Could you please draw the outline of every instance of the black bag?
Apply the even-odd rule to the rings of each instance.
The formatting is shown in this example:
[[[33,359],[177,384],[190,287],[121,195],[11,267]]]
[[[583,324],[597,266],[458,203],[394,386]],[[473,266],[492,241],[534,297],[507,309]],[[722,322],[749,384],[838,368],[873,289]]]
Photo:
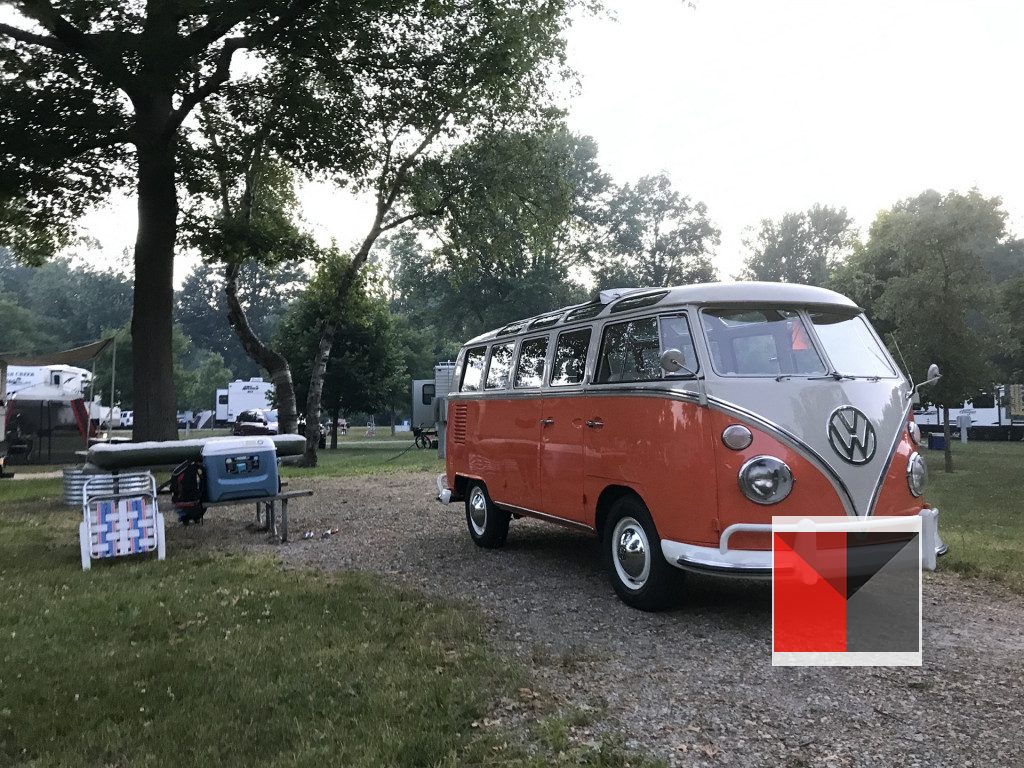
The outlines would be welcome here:
[[[172,503],[176,510],[180,521],[184,524],[201,521],[206,511],[204,504],[206,490],[205,485],[205,474],[202,461],[188,460],[179,465],[172,471],[171,480],[171,489]]]

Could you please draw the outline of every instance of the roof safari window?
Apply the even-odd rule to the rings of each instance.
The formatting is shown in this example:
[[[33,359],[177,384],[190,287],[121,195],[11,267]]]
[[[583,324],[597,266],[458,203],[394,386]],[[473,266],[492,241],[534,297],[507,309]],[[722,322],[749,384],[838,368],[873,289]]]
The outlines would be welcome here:
[[[540,317],[533,321],[532,322],[529,327],[532,330],[550,327],[557,324],[562,315],[561,311],[560,313]]]
[[[547,336],[528,340],[523,342],[520,349],[519,360],[516,371],[514,384],[515,388],[533,388],[540,387],[543,381],[548,342]]]
[[[637,296],[628,296],[620,300],[612,306],[610,313],[617,313],[650,306],[656,304],[668,295],[668,290],[655,293],[650,293]]]
[[[480,391],[481,389],[486,351],[486,347],[482,346],[467,350],[465,359],[463,376],[460,391],[467,392],[473,392]]]
[[[485,389],[504,389],[508,386],[513,360],[513,352],[514,344],[511,342],[503,344],[497,344],[492,347],[490,361],[487,372],[485,384]]]
[[[568,312],[565,317],[566,322],[580,320],[592,319],[601,313],[604,309],[606,305],[595,303],[584,305]]]
[[[527,320],[520,320],[509,324],[499,330],[496,335],[501,336],[519,333],[525,329],[529,321]]]

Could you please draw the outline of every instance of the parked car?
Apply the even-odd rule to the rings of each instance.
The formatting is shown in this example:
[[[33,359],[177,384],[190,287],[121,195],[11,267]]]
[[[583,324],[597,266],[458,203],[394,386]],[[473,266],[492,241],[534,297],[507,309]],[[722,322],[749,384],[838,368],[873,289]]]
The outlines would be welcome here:
[[[133,410],[121,411],[120,427],[123,429],[132,429],[134,424],[134,414]]]
[[[257,435],[270,435],[277,434],[277,421],[271,423],[264,410],[250,409],[241,412],[236,419],[231,433],[236,436]]]

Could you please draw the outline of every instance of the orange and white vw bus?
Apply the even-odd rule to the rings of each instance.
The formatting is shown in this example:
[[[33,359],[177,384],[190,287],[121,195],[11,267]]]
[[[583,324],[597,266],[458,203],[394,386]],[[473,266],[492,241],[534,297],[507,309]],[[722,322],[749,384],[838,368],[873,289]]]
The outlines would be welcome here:
[[[772,515],[922,516],[924,566],[930,568],[945,548],[937,534],[937,513],[921,498],[927,476],[911,411],[912,384],[904,377],[858,306],[842,295],[820,288],[790,284],[740,282],[655,289],[604,291],[598,300],[516,322],[468,341],[459,353],[448,408],[445,474],[437,479],[442,502],[464,500],[469,534],[483,548],[503,545],[512,517],[530,516],[598,534],[615,592],[629,605],[651,611],[667,606],[686,571],[770,578]]]

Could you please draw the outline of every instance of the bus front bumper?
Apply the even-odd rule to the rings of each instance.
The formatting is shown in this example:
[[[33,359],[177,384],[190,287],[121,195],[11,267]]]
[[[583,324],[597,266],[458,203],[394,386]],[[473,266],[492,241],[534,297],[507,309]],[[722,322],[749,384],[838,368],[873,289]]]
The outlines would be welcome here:
[[[438,490],[437,500],[443,504],[447,504],[453,501],[457,501],[461,500],[452,489],[447,488],[447,479],[445,474],[439,474],[436,479],[437,490]]]
[[[743,523],[730,526],[721,533],[719,547],[709,547],[662,539],[661,545],[663,554],[667,562],[682,569],[718,575],[752,578],[772,578],[773,559],[772,550],[752,550],[729,548],[729,540],[734,533],[747,532],[757,532],[772,533],[772,524],[748,524]],[[948,547],[938,534],[938,509],[923,509],[918,515],[921,519],[921,564],[923,570],[935,570],[937,557],[946,554]],[[890,517],[874,517],[864,521],[870,525],[876,521],[879,526],[906,518]]]

